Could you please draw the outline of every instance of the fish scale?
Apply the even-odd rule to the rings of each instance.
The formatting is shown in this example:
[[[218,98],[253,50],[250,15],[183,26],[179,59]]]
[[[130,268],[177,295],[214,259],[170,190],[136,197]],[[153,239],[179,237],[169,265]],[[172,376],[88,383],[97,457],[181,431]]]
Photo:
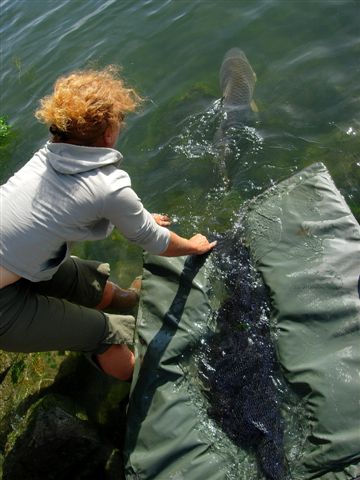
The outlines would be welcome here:
[[[227,162],[227,157],[232,153],[231,142],[234,130],[238,130],[248,121],[252,109],[256,111],[257,108],[253,100],[253,95],[256,79],[256,75],[249,62],[244,52],[239,48],[236,47],[229,50],[225,55],[219,72],[220,86],[222,94],[222,103],[223,117],[214,139],[215,146],[218,152],[217,161],[217,169],[226,187],[229,187],[231,183],[228,173]]]
[[[250,104],[251,102],[256,80],[256,75],[251,66],[246,56],[242,50],[238,48],[233,48],[226,53],[220,69],[220,85],[223,95],[223,105],[225,109],[229,106],[241,108],[245,107],[250,108]]]

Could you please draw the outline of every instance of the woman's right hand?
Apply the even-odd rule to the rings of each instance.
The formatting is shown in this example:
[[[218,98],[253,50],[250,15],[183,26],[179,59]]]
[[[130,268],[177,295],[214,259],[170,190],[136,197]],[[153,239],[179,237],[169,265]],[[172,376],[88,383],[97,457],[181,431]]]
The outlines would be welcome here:
[[[216,245],[218,241],[209,242],[205,235],[199,234],[195,234],[194,236],[189,239],[189,241],[193,250],[192,254],[196,254],[198,255],[206,253],[213,249]]]
[[[214,248],[217,242],[209,242],[205,236],[201,234],[196,234],[189,239],[183,238],[171,231],[170,232],[170,239],[169,244],[166,250],[161,254],[162,256],[173,257],[193,254],[198,255],[204,254],[208,252],[213,248]]]

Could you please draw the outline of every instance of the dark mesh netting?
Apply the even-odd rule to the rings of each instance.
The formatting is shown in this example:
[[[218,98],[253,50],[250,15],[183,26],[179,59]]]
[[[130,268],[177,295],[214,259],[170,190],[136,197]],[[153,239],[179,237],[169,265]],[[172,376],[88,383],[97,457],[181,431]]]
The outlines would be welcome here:
[[[281,480],[288,478],[283,447],[283,431],[279,393],[276,384],[279,373],[271,338],[269,323],[270,303],[268,293],[261,279],[251,264],[248,250],[237,235],[231,233],[219,240],[218,245],[213,254],[216,274],[224,282],[228,297],[216,313],[217,331],[207,342],[207,349],[202,369],[206,392],[210,403],[209,414],[221,427],[236,445],[255,452],[260,467],[266,479]]]

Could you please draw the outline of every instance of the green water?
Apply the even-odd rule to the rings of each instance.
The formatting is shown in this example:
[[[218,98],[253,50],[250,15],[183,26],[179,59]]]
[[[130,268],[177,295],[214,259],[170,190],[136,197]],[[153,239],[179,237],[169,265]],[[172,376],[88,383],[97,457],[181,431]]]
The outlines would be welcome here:
[[[6,116],[16,134],[11,147],[1,154],[0,180],[4,181],[47,140],[47,130],[33,118],[38,99],[50,92],[52,84],[60,74],[91,65],[121,64],[126,79],[147,99],[141,111],[129,118],[118,145],[125,157],[124,169],[129,172],[135,189],[150,211],[166,212],[175,219],[174,229],[185,236],[199,230],[205,233],[224,230],[232,226],[233,214],[244,199],[255,195],[273,183],[316,161],[324,161],[358,220],[360,216],[360,81],[360,4],[358,0],[331,1],[237,0],[143,0],[1,0],[1,114]],[[257,75],[255,98],[260,110],[258,117],[244,134],[236,146],[231,173],[234,180],[232,189],[225,191],[216,167],[216,156],[213,151],[213,137],[220,120],[216,101],[219,97],[218,72],[224,53],[235,45],[244,50]],[[114,274],[126,283],[133,273],[135,260],[139,258],[140,250],[128,247],[118,235],[114,240],[79,246],[78,253],[91,257],[111,259]]]

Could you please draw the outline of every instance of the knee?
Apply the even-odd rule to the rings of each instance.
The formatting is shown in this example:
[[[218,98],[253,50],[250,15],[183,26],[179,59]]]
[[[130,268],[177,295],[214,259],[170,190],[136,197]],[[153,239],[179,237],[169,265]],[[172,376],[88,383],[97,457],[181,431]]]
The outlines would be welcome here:
[[[129,349],[127,345],[120,344],[114,344],[109,347],[104,353],[97,355],[97,360],[99,365],[105,373],[118,379],[124,381],[131,379],[133,374],[135,359],[133,352]]]

